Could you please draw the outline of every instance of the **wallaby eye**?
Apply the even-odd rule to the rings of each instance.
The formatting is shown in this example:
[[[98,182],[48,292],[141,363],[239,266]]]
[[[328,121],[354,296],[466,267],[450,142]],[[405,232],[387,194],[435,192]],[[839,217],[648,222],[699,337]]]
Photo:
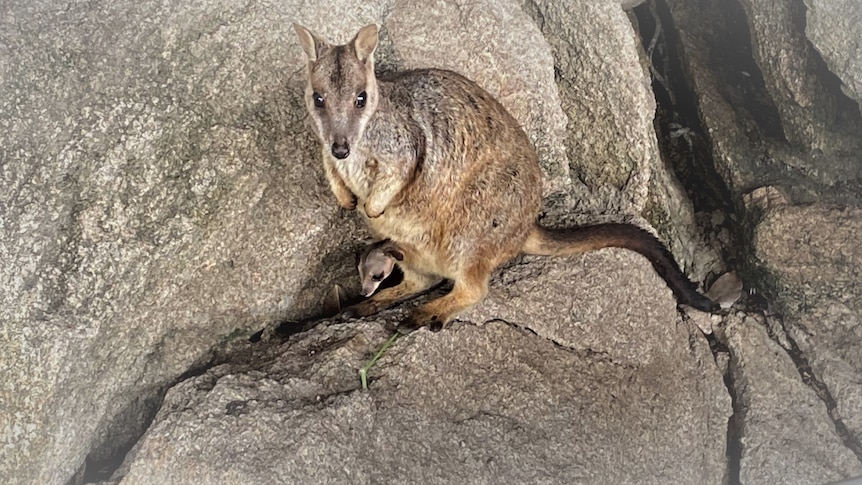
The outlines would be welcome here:
[[[357,97],[355,103],[356,107],[361,109],[362,107],[363,109],[366,104],[367,98],[367,94],[364,90],[357,95]]]
[[[325,104],[325,102],[323,96],[316,92],[314,92],[312,96],[313,98],[314,106],[318,108],[323,108]]]
[[[384,278],[384,273],[382,272],[378,273],[376,273],[372,275],[372,281],[377,282],[379,282],[383,280]]]

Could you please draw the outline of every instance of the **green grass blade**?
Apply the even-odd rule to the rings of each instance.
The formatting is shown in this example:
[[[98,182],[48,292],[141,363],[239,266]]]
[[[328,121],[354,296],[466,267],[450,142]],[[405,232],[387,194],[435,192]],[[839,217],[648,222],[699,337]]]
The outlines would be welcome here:
[[[376,362],[383,354],[395,341],[401,334],[396,332],[396,333],[392,335],[376,353],[370,361],[364,366],[359,370],[360,377],[363,390],[367,390],[367,372]]]

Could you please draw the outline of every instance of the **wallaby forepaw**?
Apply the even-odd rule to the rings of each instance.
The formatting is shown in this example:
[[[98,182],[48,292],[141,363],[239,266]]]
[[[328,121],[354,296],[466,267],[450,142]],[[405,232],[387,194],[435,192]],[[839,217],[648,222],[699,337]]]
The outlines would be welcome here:
[[[364,317],[368,316],[373,315],[379,312],[381,308],[372,300],[365,300],[346,309],[345,311],[351,311],[354,313],[354,317]]]
[[[357,206],[357,199],[354,195],[349,198],[345,199],[339,199],[338,204],[344,209],[349,211],[351,210],[355,210]]]
[[[379,209],[371,206],[366,202],[363,207],[366,214],[369,218],[377,218],[381,216],[385,211],[383,208]]]

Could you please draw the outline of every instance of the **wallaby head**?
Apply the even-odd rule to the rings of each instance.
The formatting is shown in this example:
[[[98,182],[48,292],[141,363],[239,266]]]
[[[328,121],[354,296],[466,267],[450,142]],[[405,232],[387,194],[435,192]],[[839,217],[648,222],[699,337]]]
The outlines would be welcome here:
[[[319,36],[299,25],[293,24],[308,60],[308,84],[305,92],[306,104],[317,134],[325,146],[330,147],[331,155],[338,160],[350,157],[352,147],[361,139],[367,123],[376,110],[378,102],[378,88],[374,70],[373,55],[378,42],[378,27],[373,24],[363,27],[350,42],[344,45],[331,45]]]
[[[403,261],[404,257],[403,253],[397,245],[389,240],[384,240],[367,246],[360,257],[358,268],[360,275],[362,286],[361,292],[363,296],[371,296],[377,289],[382,282],[391,274],[395,267],[396,261]]]

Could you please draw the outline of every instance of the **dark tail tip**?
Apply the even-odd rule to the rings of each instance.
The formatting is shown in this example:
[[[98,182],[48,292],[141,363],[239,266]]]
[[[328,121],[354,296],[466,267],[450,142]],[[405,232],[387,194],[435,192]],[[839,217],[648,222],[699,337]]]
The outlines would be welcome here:
[[[636,228],[635,230],[642,234],[643,238],[632,238],[642,243],[630,247],[648,258],[656,271],[666,282],[676,297],[679,303],[687,305],[704,312],[714,313],[721,309],[719,305],[708,297],[698,292],[697,287],[682,271],[676,262],[673,256],[665,245],[653,235],[642,229]]]
[[[678,299],[682,303],[704,312],[713,313],[717,312],[720,308],[719,304],[713,301],[709,298],[697,292],[697,291],[693,289],[685,293],[687,295],[678,295]]]

